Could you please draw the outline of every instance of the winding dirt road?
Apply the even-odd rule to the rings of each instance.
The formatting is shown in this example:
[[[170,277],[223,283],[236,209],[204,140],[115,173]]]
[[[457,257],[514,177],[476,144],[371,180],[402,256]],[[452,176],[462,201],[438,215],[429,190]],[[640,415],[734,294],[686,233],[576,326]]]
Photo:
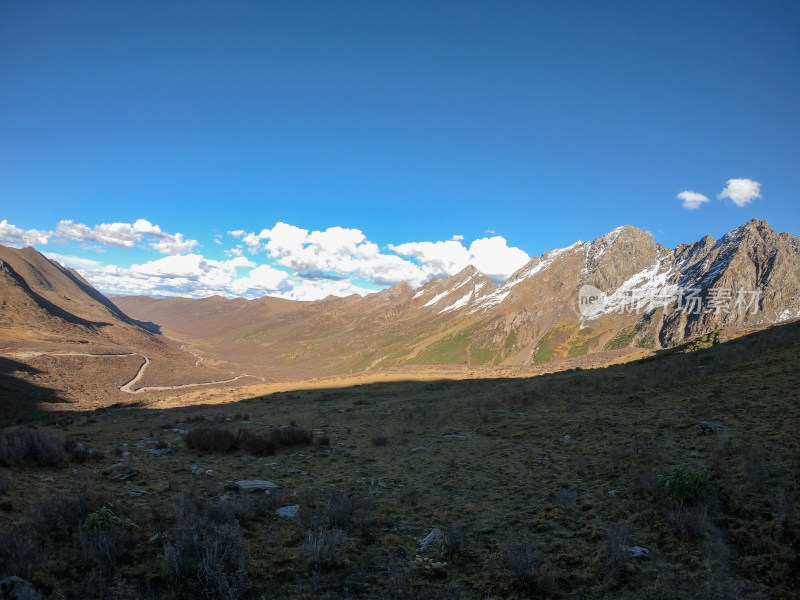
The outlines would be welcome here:
[[[149,391],[164,391],[188,388],[192,387],[213,385],[232,382],[244,378],[249,377],[259,379],[263,382],[266,380],[262,377],[244,374],[222,380],[185,384],[170,386],[149,386],[136,389],[131,389],[143,376],[147,367],[150,363],[149,358],[144,355],[137,353],[99,354],[68,352],[57,353],[47,352],[30,352],[16,355],[17,358],[31,358],[44,355],[51,356],[82,356],[100,358],[110,358],[115,357],[138,356],[144,359],[144,363],[140,367],[134,377],[126,383],[119,387],[120,391],[133,395],[140,394]]]

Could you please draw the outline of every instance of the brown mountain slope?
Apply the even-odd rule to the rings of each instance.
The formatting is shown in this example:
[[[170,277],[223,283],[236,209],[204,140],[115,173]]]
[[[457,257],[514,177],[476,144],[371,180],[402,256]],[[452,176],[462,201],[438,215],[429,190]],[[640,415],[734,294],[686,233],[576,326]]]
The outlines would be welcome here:
[[[48,259],[32,248],[16,249],[0,246],[0,354],[8,364],[24,364],[24,368],[0,372],[0,413],[17,413],[27,400],[19,390],[39,388],[50,390],[66,400],[94,406],[131,399],[130,393],[153,386],[161,387],[228,379],[232,374],[200,365],[194,355],[183,350],[179,343],[145,329],[84,280],[79,274]]]
[[[666,347],[719,328],[734,333],[790,319],[800,315],[800,239],[773,231],[766,222],[754,219],[716,241],[709,237],[673,250],[657,245],[649,233],[630,226],[620,227],[590,242],[581,242],[537,256],[498,287],[471,266],[451,277],[430,281],[415,291],[404,284],[365,297],[331,298],[316,302],[299,303],[268,298],[250,301],[216,298],[201,300],[163,300],[117,297],[114,301],[135,318],[154,321],[182,340],[192,341],[204,354],[251,368],[266,376],[302,378],[411,364],[498,364],[522,366],[610,350]],[[759,298],[750,310],[716,311],[712,296],[743,294],[758,289]],[[678,291],[695,290],[702,297],[697,312],[688,311]],[[595,290],[597,303],[581,304],[584,289]]]

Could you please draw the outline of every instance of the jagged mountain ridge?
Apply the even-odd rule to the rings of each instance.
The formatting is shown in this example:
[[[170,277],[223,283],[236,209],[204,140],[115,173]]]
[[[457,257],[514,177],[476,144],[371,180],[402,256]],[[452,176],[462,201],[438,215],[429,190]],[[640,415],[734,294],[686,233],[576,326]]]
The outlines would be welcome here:
[[[662,348],[721,327],[731,330],[768,324],[800,316],[800,240],[793,235],[775,233],[766,222],[754,219],[719,239],[706,238],[670,249],[656,243],[648,232],[629,226],[620,227],[590,242],[580,242],[533,258],[499,287],[471,265],[454,276],[431,280],[416,290],[403,283],[366,297],[331,298],[305,303],[266,298],[251,301],[216,299],[195,300],[118,297],[114,300],[133,316],[157,322],[173,333],[210,350],[222,347],[257,366],[282,373],[329,374],[410,364],[484,364],[529,365],[598,351],[631,347]],[[750,311],[709,311],[710,296],[721,297],[726,289],[733,301],[739,293],[759,289],[760,294]],[[681,307],[686,298],[675,295],[685,288],[702,298],[697,314]],[[587,285],[598,291],[599,303],[581,306],[581,292]],[[189,320],[185,315],[189,307],[206,307]],[[248,305],[248,318],[232,306]]]

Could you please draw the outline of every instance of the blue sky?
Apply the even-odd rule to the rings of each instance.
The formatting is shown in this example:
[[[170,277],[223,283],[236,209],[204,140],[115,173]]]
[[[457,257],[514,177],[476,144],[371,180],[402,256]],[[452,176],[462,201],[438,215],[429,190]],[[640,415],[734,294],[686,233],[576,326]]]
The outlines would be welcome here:
[[[380,288],[404,277],[415,285],[473,262],[499,281],[528,257],[629,224],[649,230],[660,243],[671,246],[710,234],[716,238],[753,217],[765,218],[777,230],[800,234],[800,110],[800,4],[796,2],[204,2],[32,2],[8,0],[0,10],[0,244],[32,245],[67,262],[105,292],[203,295],[213,293],[309,298]]]

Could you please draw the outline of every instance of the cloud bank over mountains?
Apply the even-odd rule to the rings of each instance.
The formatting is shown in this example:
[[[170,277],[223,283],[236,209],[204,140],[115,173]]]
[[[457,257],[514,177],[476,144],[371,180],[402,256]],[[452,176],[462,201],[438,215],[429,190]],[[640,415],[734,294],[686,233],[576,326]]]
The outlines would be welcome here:
[[[76,241],[84,243],[94,243],[125,248],[130,248],[146,240],[150,247],[164,254],[172,255],[190,252],[198,243],[197,240],[184,240],[182,233],[170,234],[162,231],[160,227],[140,218],[133,224],[120,222],[99,224],[92,227],[69,220],[61,220],[53,231],[28,230],[20,229],[4,220],[0,221],[0,243],[13,246],[46,245],[51,241]]]
[[[90,226],[62,219],[52,231],[19,228],[5,220],[0,223],[0,244],[17,246],[79,243],[84,250],[102,251],[104,246],[154,250],[166,256],[126,267],[62,252],[44,252],[47,256],[78,271],[93,285],[105,293],[200,297],[216,294],[252,298],[268,295],[298,300],[314,300],[333,295],[366,294],[404,281],[416,287],[433,278],[453,275],[471,264],[500,284],[531,259],[521,248],[509,246],[503,236],[495,235],[474,240],[467,246],[459,234],[446,241],[426,241],[391,244],[384,248],[369,240],[362,230],[337,226],[312,231],[281,222],[255,233],[243,229],[230,231],[227,236],[213,236],[212,252],[222,251],[227,258],[220,260],[209,258],[197,252],[199,241],[185,238],[182,233],[167,233],[144,218],[132,223],[113,223]]]

